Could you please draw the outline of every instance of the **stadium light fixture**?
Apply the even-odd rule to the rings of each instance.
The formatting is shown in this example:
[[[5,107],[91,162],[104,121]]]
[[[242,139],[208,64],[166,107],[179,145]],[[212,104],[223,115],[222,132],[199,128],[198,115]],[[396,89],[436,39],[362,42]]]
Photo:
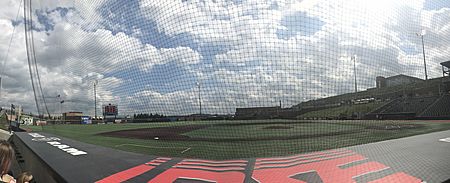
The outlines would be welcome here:
[[[424,35],[426,35],[426,30],[421,30],[421,32],[420,33],[416,33],[417,36],[421,37],[423,52],[424,69],[425,73],[425,80],[428,80],[427,72],[426,63],[426,58],[424,44]]]

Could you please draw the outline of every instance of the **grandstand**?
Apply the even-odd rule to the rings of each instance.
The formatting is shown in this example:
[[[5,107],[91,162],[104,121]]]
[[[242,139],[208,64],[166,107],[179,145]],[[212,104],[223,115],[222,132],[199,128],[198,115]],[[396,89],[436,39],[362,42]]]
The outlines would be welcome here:
[[[8,121],[6,115],[6,110],[2,109],[1,107],[0,109],[0,129],[7,129],[9,124],[8,125]]]
[[[2,117],[6,112],[6,110],[3,110],[1,107],[0,110],[0,117]]]
[[[425,97],[410,97],[400,98],[396,99],[368,114],[367,117],[372,119],[374,115],[378,119],[412,119],[416,117],[420,114],[432,104],[440,98],[437,96],[427,96]]]
[[[435,102],[430,105],[421,113],[420,112],[420,117],[429,118],[450,118],[450,95],[446,94],[437,99]]]
[[[385,78],[380,76],[376,78],[376,88],[370,88],[362,92],[344,94],[316,100],[306,101],[292,107],[301,111],[308,108],[318,109],[298,114],[297,118],[306,118],[313,117],[330,118],[361,119],[361,113],[364,113],[362,118],[367,119],[418,119],[422,118],[433,119],[446,119],[450,118],[450,98],[449,94],[450,88],[450,80],[449,73],[450,61],[441,63],[443,73],[443,77],[436,78],[425,80],[408,76],[402,74]],[[373,104],[362,107],[353,107],[351,106],[370,102],[378,103],[378,105]]]
[[[444,77],[442,77],[425,80],[408,76],[402,74],[385,78],[380,76],[376,78],[376,87],[355,93],[350,93],[302,102],[289,108],[271,107],[237,108],[235,116],[236,119],[271,119],[275,118],[292,119],[407,119],[430,118],[450,118],[449,108],[450,100],[448,95],[450,90],[450,78],[444,74],[449,72],[443,68]],[[447,64],[443,63],[443,67]]]
[[[360,103],[353,105],[344,105],[337,107],[320,110],[308,112],[301,115],[297,116],[298,119],[360,119],[365,117],[363,116],[375,108],[377,108],[384,105],[387,102],[376,101],[372,101],[374,102],[366,103]]]
[[[423,111],[425,108],[433,103],[439,98],[435,96],[431,96],[433,97],[417,97],[407,98],[397,101],[401,101],[398,104],[386,110],[385,112],[395,113],[402,112],[408,112],[417,114]]]

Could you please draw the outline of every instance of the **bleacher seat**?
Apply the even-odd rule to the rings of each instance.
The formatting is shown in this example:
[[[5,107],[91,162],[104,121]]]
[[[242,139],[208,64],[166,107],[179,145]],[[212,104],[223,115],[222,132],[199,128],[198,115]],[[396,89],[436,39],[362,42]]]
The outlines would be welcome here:
[[[427,117],[439,117],[450,116],[450,95],[445,95],[441,97],[440,96],[439,100],[434,103],[425,110],[420,116]]]

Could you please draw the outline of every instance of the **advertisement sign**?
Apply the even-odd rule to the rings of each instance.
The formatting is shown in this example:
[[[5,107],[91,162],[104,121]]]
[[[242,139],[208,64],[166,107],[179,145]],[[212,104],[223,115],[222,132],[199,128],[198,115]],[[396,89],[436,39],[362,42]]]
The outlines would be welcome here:
[[[92,121],[89,116],[82,116],[81,119],[81,124],[92,124]]]
[[[23,114],[20,118],[20,124],[25,125],[33,125],[33,117],[24,115]]]

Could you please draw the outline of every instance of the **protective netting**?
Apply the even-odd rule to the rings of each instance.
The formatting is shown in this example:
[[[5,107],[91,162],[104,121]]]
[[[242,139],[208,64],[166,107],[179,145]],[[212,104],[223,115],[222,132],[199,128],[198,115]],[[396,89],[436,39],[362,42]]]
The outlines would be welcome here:
[[[449,60],[450,50],[450,4],[442,1],[379,0],[375,1],[345,0],[322,1],[318,0],[289,1],[269,0],[264,1],[242,0],[217,1],[171,0],[123,1],[119,0],[53,1],[35,0],[24,3],[28,8],[27,35],[33,35],[26,44],[32,58],[30,68],[38,106],[37,112],[32,101],[26,108],[43,116],[50,116],[47,123],[80,123],[84,120],[66,114],[61,120],[61,112],[80,112],[93,119],[93,123],[109,122],[146,123],[146,132],[123,132],[106,136],[140,138],[145,145],[163,147],[154,143],[154,139],[165,140],[163,146],[170,146],[176,149],[131,149],[140,152],[183,156],[180,152],[189,148],[188,156],[212,158],[232,158],[279,155],[334,148],[380,140],[382,136],[392,138],[413,134],[408,129],[419,130],[422,124],[409,123],[404,134],[389,131],[392,122],[378,121],[334,121],[341,119],[406,119],[449,116],[448,111],[432,113],[442,105],[447,106],[448,84],[440,63]],[[96,119],[104,116],[104,105],[117,106],[118,114]],[[138,125],[125,125],[122,129],[132,129]],[[323,121],[310,121],[317,118]]]

